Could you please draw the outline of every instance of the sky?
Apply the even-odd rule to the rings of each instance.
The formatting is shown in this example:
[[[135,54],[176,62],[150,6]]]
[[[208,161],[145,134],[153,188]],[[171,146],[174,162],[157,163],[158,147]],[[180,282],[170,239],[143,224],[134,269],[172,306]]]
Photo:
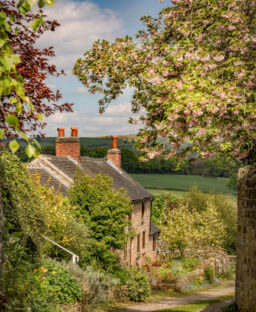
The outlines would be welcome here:
[[[56,55],[50,62],[56,65],[58,70],[64,69],[67,75],[56,78],[49,78],[46,83],[54,90],[60,90],[63,96],[62,102],[74,103],[73,109],[75,113],[57,113],[46,119],[47,125],[43,132],[48,136],[57,136],[57,127],[66,127],[66,135],[69,135],[70,127],[79,127],[79,136],[93,137],[97,136],[131,134],[135,134],[138,130],[138,126],[129,124],[128,119],[132,116],[130,103],[132,90],[126,90],[124,94],[111,103],[104,114],[100,115],[98,112],[98,101],[101,96],[89,94],[87,90],[72,73],[72,69],[76,60],[81,57],[85,51],[90,49],[94,41],[98,39],[114,40],[117,37],[128,35],[134,36],[143,26],[139,18],[145,15],[157,16],[159,11],[170,4],[169,0],[165,0],[162,4],[157,0],[90,0],[86,1],[80,0],[55,0],[56,6],[45,7],[44,11],[49,17],[57,19],[61,26],[57,28],[55,32],[48,31],[43,34],[37,43],[38,47],[43,48],[54,46]]]

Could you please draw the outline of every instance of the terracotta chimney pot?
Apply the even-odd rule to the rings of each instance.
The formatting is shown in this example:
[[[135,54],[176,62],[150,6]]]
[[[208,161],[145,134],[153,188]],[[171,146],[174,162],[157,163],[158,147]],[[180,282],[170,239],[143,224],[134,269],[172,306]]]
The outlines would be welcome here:
[[[78,137],[78,128],[76,127],[71,127],[71,137]]]
[[[117,143],[118,139],[118,136],[112,136],[112,149],[117,149],[118,147]]]
[[[118,136],[112,136],[112,149],[108,150],[107,155],[107,160],[111,161],[117,168],[121,168],[121,152],[118,148],[117,144]]]
[[[61,137],[65,137],[65,127],[60,127],[62,128],[57,128],[58,132],[58,137],[60,138]]]

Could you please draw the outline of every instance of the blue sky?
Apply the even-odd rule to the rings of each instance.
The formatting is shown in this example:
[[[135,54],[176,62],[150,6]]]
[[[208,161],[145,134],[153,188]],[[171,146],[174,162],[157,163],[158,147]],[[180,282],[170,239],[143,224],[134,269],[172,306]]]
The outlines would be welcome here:
[[[89,49],[94,41],[100,38],[103,39],[112,40],[117,37],[134,34],[143,27],[140,21],[140,17],[144,15],[149,15],[156,16],[160,10],[170,4],[169,0],[162,3],[156,0],[131,0],[125,1],[119,0],[92,0],[88,1],[74,0],[55,0],[56,5],[45,9],[47,15],[58,20],[62,25],[54,32],[47,32],[39,39],[38,46],[42,48],[53,45],[55,48],[56,56],[51,62],[57,65],[58,70],[64,69],[67,75],[66,77],[52,78],[48,79],[48,83],[54,90],[59,89],[63,96],[62,102],[70,102],[74,103],[74,113],[70,114],[64,113],[58,113],[45,120],[48,124],[45,130],[46,136],[56,136],[56,128],[62,126],[66,127],[68,136],[70,126],[79,127],[79,136],[100,136],[116,134],[133,134],[138,130],[137,126],[128,125],[128,118],[133,115],[130,111],[130,106],[131,90],[127,90],[124,95],[120,97],[111,104],[103,115],[98,114],[98,107],[97,102],[100,96],[89,94],[87,91],[72,73],[72,68],[76,59],[82,56],[83,52]]]

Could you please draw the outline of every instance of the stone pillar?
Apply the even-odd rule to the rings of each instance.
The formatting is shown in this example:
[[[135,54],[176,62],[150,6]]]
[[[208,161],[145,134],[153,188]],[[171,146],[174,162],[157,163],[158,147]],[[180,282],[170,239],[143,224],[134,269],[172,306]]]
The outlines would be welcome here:
[[[236,286],[236,300],[240,312],[256,312],[256,164],[244,167],[240,169],[238,175],[238,225],[237,248],[237,263]]]

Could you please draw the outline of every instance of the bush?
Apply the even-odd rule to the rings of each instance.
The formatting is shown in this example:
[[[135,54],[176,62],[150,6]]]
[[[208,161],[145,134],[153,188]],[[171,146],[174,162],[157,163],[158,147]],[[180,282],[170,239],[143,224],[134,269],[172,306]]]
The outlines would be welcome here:
[[[143,301],[149,296],[150,292],[150,286],[148,278],[145,273],[141,271],[137,271],[137,269],[129,268],[131,269],[127,269],[128,277],[125,283],[127,285],[128,289],[128,293],[130,300],[135,301]]]
[[[222,312],[236,312],[240,311],[238,310],[238,306],[235,302],[231,304],[227,307],[222,309]]]
[[[75,303],[82,300],[83,291],[81,286],[71,274],[65,269],[56,261],[48,260],[37,268],[34,269],[34,280],[38,280],[40,281],[39,285],[39,289],[43,296],[49,293],[54,295],[57,303],[67,304],[70,303]]]
[[[215,283],[214,282],[214,275],[212,267],[209,265],[205,268],[204,273],[205,279],[211,284]]]
[[[100,272],[94,271],[92,267],[87,267],[85,271],[81,269],[78,265],[75,265],[71,263],[63,263],[64,268],[69,271],[80,284],[83,288],[84,292],[84,304],[89,305],[95,306],[100,304],[104,304],[111,300],[111,291],[113,287],[117,285],[119,281],[117,278],[113,278],[111,275]]]

